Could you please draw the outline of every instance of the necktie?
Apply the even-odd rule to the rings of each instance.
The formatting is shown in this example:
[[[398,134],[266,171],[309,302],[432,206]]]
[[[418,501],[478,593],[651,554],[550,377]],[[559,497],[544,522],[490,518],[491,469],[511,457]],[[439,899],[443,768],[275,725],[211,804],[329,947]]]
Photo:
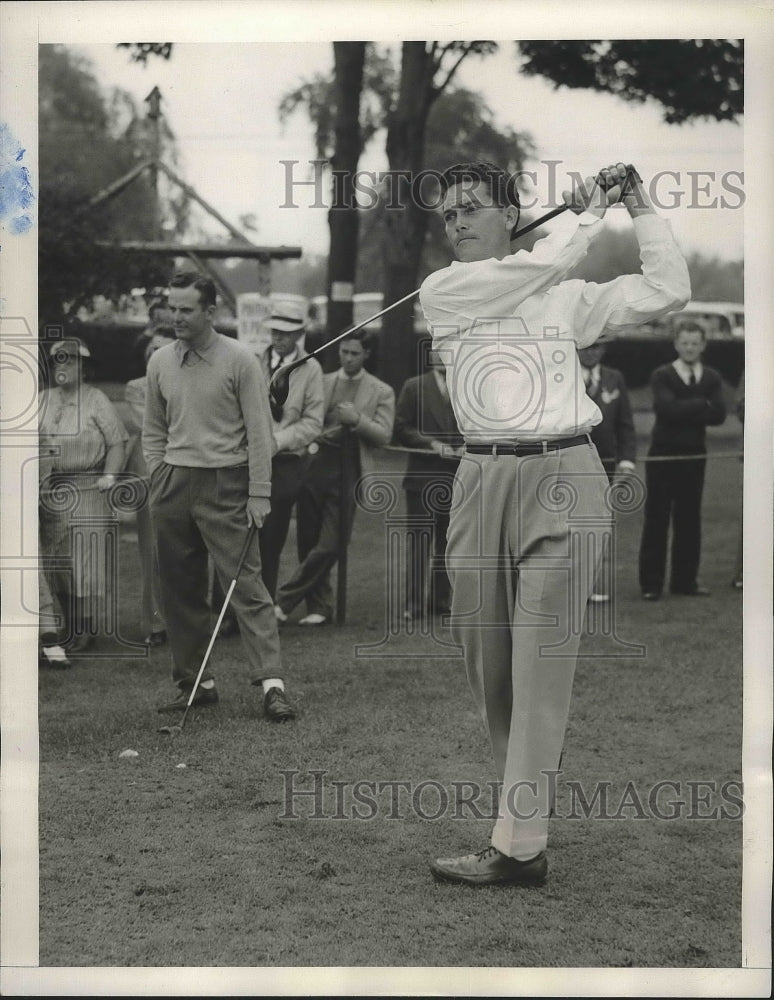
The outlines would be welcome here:
[[[274,421],[278,423],[281,421],[284,410],[283,404],[276,403],[270,394],[270,407]],[[270,379],[282,365],[283,361],[281,357],[277,356],[277,360],[272,356],[270,360]]]
[[[692,367],[691,372],[689,379],[689,386],[694,387],[697,383],[696,376]]]

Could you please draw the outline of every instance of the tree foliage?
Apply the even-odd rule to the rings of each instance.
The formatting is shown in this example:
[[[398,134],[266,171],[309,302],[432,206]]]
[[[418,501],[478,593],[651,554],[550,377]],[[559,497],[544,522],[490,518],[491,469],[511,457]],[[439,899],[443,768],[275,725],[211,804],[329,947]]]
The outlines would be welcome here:
[[[496,124],[493,113],[480,94],[465,88],[452,87],[440,95],[430,111],[426,133],[426,169],[439,171],[456,161],[484,159],[500,164],[508,171],[517,172],[523,169],[526,158],[534,154],[534,145],[529,134]],[[362,211],[357,278],[357,291],[382,290],[384,282],[382,247],[384,238],[385,194],[375,206]],[[452,258],[439,213],[430,211],[418,281],[428,274],[449,264]],[[429,205],[433,203],[436,195],[429,183],[423,191]]]
[[[148,239],[155,235],[156,218],[154,193],[146,175],[142,175],[117,196],[86,211],[85,206],[92,196],[130,171],[149,154],[143,147],[139,112],[130,94],[116,89],[103,94],[88,61],[59,45],[39,46],[39,151],[40,173],[39,284],[39,315],[44,323],[59,320],[67,310],[73,312],[94,294],[115,296],[137,285],[164,284],[168,265],[155,259],[134,257],[95,246],[96,240]],[[168,206],[174,228],[184,225],[186,203],[179,197]],[[168,132],[165,144],[173,148],[174,139]]]
[[[581,88],[608,92],[625,100],[640,103],[652,98],[662,105],[665,122],[676,125],[697,118],[736,121],[743,113],[744,44],[742,40],[706,39],[660,39],[650,40],[523,41],[515,43],[520,59],[519,71],[529,76],[541,76],[553,82],[556,87]]]
[[[316,153],[319,159],[332,160],[335,154],[335,125],[337,110],[335,77],[317,73],[310,78],[300,80],[295,87],[283,95],[278,108],[280,123],[285,124],[292,115],[300,111],[305,113],[313,127]],[[365,46],[365,57],[359,121],[361,152],[384,124],[395,94],[397,74],[390,50],[380,51],[369,41]]]
[[[169,61],[172,54],[173,44],[168,42],[162,43],[118,43],[116,47],[128,50],[131,61],[139,63],[145,66],[150,56],[159,57]]]

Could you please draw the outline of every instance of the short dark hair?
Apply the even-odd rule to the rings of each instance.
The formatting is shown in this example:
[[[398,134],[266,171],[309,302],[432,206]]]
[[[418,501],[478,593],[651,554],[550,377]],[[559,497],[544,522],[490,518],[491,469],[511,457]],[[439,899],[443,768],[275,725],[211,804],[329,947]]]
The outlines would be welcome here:
[[[338,342],[341,344],[349,340],[354,340],[360,342],[364,350],[369,352],[372,350],[375,340],[374,335],[369,331],[363,329],[359,330],[355,330],[349,333]]]
[[[183,288],[194,287],[199,294],[201,306],[205,308],[216,305],[216,288],[213,281],[194,272],[180,271],[173,276],[169,284],[169,288]]]
[[[516,181],[516,175],[507,173],[495,164],[486,161],[456,163],[444,170],[440,176],[441,196],[444,198],[450,187],[463,182],[483,182],[487,187],[495,203],[501,207],[513,206],[520,212],[520,201]]]
[[[674,339],[677,339],[680,333],[686,332],[695,333],[699,333],[705,342],[707,338],[707,332],[703,325],[694,321],[687,320],[675,326]]]

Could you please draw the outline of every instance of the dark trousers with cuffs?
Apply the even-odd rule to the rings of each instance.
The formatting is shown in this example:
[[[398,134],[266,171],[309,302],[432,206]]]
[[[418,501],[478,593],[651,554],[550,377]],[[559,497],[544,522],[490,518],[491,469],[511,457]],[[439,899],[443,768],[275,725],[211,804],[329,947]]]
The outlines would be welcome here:
[[[646,463],[646,483],[647,493],[639,559],[639,580],[642,591],[646,593],[661,593],[665,581],[669,529],[671,521],[672,532],[670,578],[670,590],[676,593],[688,593],[696,587],[701,545],[701,507],[706,461],[703,455],[691,460],[655,461]]]
[[[150,501],[158,554],[163,604],[173,662],[172,679],[183,689],[192,687],[208,646],[213,628],[208,600],[208,555],[212,557],[221,586],[227,589],[234,577],[249,527],[246,506],[249,474],[247,466],[217,469],[180,467],[162,463],[151,476]],[[282,677],[279,639],[273,604],[261,576],[259,541],[255,535],[231,598],[231,605],[236,615],[249,664],[253,684],[265,677]],[[208,667],[201,679],[206,680],[212,677]]]
[[[293,511],[302,485],[306,461],[304,457],[288,453],[278,453],[272,461],[271,510],[260,529],[259,538],[262,577],[271,598],[275,600],[281,556],[288,534]],[[226,594],[216,574],[213,584],[212,603],[213,612],[219,612]],[[236,617],[228,611],[226,617]]]
[[[309,464],[297,503],[297,544],[299,564],[289,580],[280,586],[276,595],[276,602],[287,615],[304,599],[308,612],[320,614],[329,619],[333,617],[334,601],[330,575],[338,560],[340,517],[344,518],[344,541],[348,545],[351,535],[355,508],[353,495],[341,496],[341,449],[323,445]]]
[[[450,496],[443,499],[414,490],[405,490],[408,523],[406,537],[407,554],[406,563],[406,610],[415,616],[420,616],[427,611],[432,614],[450,610],[451,588],[445,564],[446,539],[449,523]],[[429,527],[429,545],[425,545],[423,539]]]

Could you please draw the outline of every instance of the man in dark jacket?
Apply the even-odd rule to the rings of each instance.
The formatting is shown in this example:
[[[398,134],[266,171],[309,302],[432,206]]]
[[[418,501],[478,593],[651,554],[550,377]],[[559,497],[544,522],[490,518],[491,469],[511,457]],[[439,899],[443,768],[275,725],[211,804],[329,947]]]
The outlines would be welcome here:
[[[593,345],[577,350],[587,394],[597,405],[602,415],[602,421],[591,429],[591,435],[611,485],[617,473],[621,477],[635,471],[636,440],[631,405],[627,387],[622,373],[601,363],[605,354],[607,337],[601,337]],[[613,567],[609,551],[605,547],[594,590],[589,598],[592,603],[604,603],[610,600],[609,592],[613,579]]]
[[[578,356],[581,366],[587,393],[599,407],[603,421],[592,428],[591,435],[611,483],[616,473],[625,473],[635,471],[636,442],[632,411],[627,387],[622,372],[602,364],[606,348],[606,341],[601,339],[589,347],[578,350]]]
[[[403,485],[409,522],[406,537],[406,604],[404,614],[407,619],[420,618],[426,613],[441,614],[450,612],[450,585],[444,562],[453,483],[463,439],[457,427],[446,384],[445,368],[435,353],[430,353],[431,370],[422,376],[409,378],[402,387],[396,407],[394,443],[414,449],[426,449],[426,454],[410,453]]]
[[[646,471],[647,496],[639,562],[639,580],[644,600],[656,600],[661,596],[666,570],[667,538],[671,519],[672,529],[670,588],[672,593],[690,596],[706,596],[710,592],[697,582],[701,540],[701,506],[706,460],[706,427],[722,424],[725,418],[721,378],[717,372],[701,363],[706,337],[704,329],[696,323],[686,323],[678,329],[675,339],[676,360],[656,369],[651,378],[655,418],[649,455]],[[691,456],[682,459],[671,456]]]

